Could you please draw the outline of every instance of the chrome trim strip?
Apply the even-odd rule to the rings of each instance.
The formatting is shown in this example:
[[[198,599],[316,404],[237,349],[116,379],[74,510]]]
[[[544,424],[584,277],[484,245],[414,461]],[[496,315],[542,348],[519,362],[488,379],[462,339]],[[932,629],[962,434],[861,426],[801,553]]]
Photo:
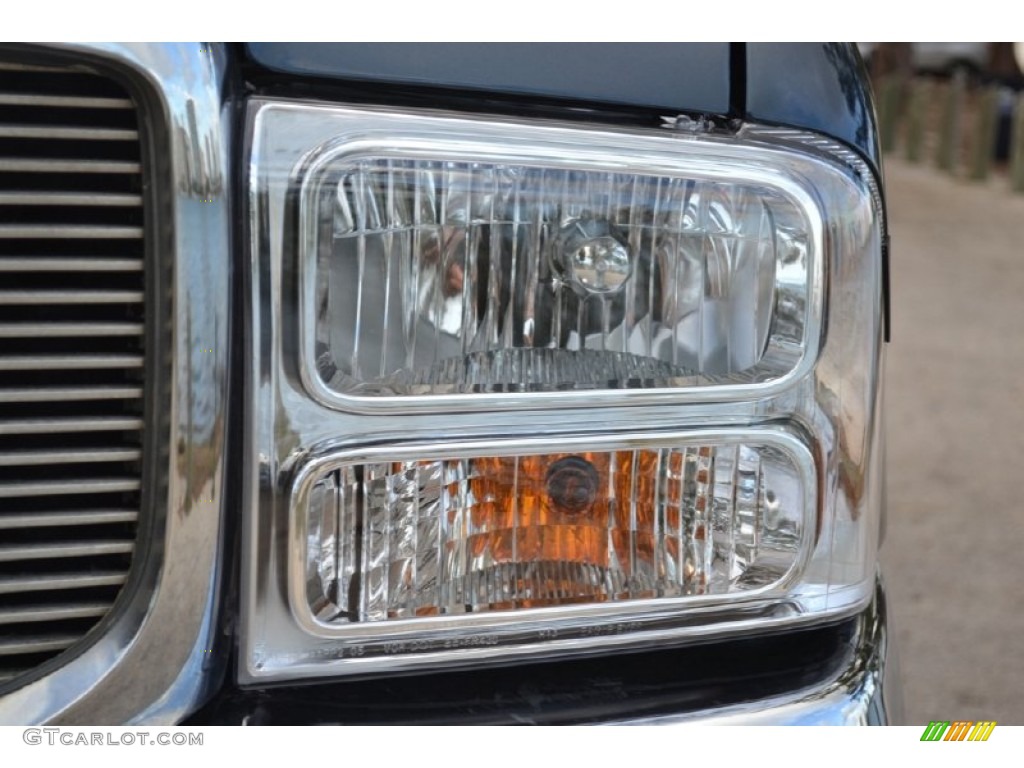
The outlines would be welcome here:
[[[144,300],[144,292],[128,291],[83,291],[70,290],[66,291],[0,291],[0,305],[69,304],[106,304],[139,303]]]
[[[8,530],[22,528],[97,525],[122,522],[133,523],[138,519],[138,511],[125,509],[86,509],[50,512],[6,514],[0,517],[0,530]]]
[[[21,419],[0,421],[0,435],[13,435],[46,434],[60,432],[85,432],[134,430],[143,429],[145,425],[143,419],[131,417],[71,417],[67,418],[41,419]]]
[[[123,572],[91,572],[52,574],[42,576],[12,577],[0,578],[0,594],[5,594],[62,589],[89,588],[89,587],[119,585],[125,582],[127,575]],[[0,716],[6,717],[6,698],[0,702]],[[0,722],[8,725],[7,718]],[[16,719],[11,719],[12,723],[20,722]]]
[[[38,356],[17,356],[5,357],[0,363],[0,370],[9,371],[30,370],[65,370],[76,369],[141,368],[145,364],[142,356],[127,355],[123,356],[109,355],[40,355]]]
[[[131,130],[91,128],[67,128],[48,126],[16,125],[5,125],[0,127],[0,137],[33,138],[68,139],[89,140],[102,141],[137,140],[138,136],[137,131]],[[119,195],[118,198],[136,198],[137,202],[127,204],[141,205],[141,201],[134,195]],[[81,197],[85,200],[86,196],[63,195],[63,197]],[[30,193],[26,193],[23,198],[36,197]],[[42,193],[42,198],[51,197],[46,193]],[[61,197],[60,193],[54,193],[52,197]],[[105,197],[115,197],[113,194]]]
[[[99,449],[64,449],[42,450],[6,453],[0,452],[0,466],[37,466],[58,463],[93,463],[135,461],[141,459],[142,453],[140,449],[126,448],[103,448]]]
[[[34,94],[0,93],[0,104],[22,106],[39,106],[69,108],[89,108],[130,109],[134,106],[129,99],[93,97],[59,96]],[[95,46],[95,48],[103,48],[107,46]],[[101,51],[91,51],[97,54]]]
[[[10,562],[43,559],[70,558],[107,554],[131,553],[134,545],[132,541],[100,540],[102,541],[62,542],[42,545],[6,546],[0,546],[0,562]]]
[[[85,257],[59,258],[52,258],[0,257],[0,272],[38,271],[80,271],[85,272],[108,271],[140,271],[144,268],[141,260],[128,258],[122,259]]]
[[[91,603],[87,604],[49,605],[32,605],[22,608],[0,612],[0,624],[31,622],[45,622],[63,619],[98,617],[105,615],[110,609],[111,605],[107,603]]]
[[[144,234],[142,227],[85,225],[81,226],[39,224],[41,225],[0,225],[0,239],[73,239],[77,240],[90,239],[141,239]]]
[[[78,633],[70,634],[24,636],[12,641],[0,641],[0,657],[12,655],[18,655],[37,652],[56,651],[64,650],[80,640]]]
[[[25,160],[0,158],[0,171],[8,172],[71,173],[95,173],[134,174],[141,173],[141,165],[133,162],[89,160],[77,160],[71,161],[44,159],[35,159]]]
[[[173,367],[169,380],[170,408],[169,446],[158,446],[160,462],[169,474],[161,536],[151,545],[150,556],[159,559],[110,622],[97,627],[95,642],[66,664],[0,698],[0,724],[57,723],[66,725],[176,722],[199,704],[210,682],[209,657],[219,574],[218,558],[223,498],[230,328],[230,116],[226,99],[227,48],[197,44],[73,44],[48,47],[45,52],[66,55],[77,64],[99,61],[122,73],[143,97],[151,145],[166,151],[157,154],[153,185],[163,194],[155,220],[161,231],[151,233],[160,243],[173,242],[171,250],[157,255],[173,266]],[[67,579],[83,586],[103,574],[68,574]],[[0,588],[23,590],[32,586],[23,581]],[[110,293],[102,293],[95,300],[111,300]]]
[[[143,335],[145,326],[141,323],[37,323],[16,322],[18,323],[0,323],[0,338],[38,338],[42,337],[57,338],[71,337],[134,336]]]
[[[132,492],[140,489],[141,483],[138,479],[130,477],[124,479],[106,478],[82,480],[0,483],[0,498],[17,498],[39,496],[93,494],[102,494],[118,492]]]
[[[142,387],[119,386],[107,385],[109,386],[75,387],[58,387],[39,389],[6,389],[0,390],[0,403],[19,402],[43,402],[48,401],[57,402],[67,400],[110,400],[142,397],[143,391]]]

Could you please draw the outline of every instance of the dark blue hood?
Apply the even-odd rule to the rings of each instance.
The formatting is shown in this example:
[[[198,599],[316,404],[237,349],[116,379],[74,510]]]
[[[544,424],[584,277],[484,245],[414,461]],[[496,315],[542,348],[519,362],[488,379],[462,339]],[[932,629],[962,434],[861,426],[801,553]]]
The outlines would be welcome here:
[[[879,157],[871,101],[859,56],[853,44],[825,43],[772,44],[768,43],[310,43],[248,43],[248,57],[261,67],[288,75],[416,87],[430,87],[529,98],[556,99],[572,107],[617,106],[663,113],[706,113],[814,130],[855,146],[878,171]]]

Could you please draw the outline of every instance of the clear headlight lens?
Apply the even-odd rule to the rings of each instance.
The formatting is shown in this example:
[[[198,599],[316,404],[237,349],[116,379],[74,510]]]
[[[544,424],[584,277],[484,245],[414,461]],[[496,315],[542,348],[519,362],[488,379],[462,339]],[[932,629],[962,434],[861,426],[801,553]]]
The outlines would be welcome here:
[[[701,135],[258,101],[252,104],[254,155],[250,179],[254,257],[253,456],[257,463],[247,535],[242,677],[254,682],[665,642],[817,621],[854,612],[873,595],[880,500],[878,385],[881,354],[880,201],[870,172],[852,152],[820,136],[749,126],[732,135]]]
[[[673,175],[552,167],[511,155],[507,161],[467,161],[467,148],[451,153],[460,159],[415,160],[381,146],[378,157],[364,149],[318,162],[305,178],[308,221],[317,258],[315,278],[317,369],[326,387],[341,394],[394,395],[622,388],[678,387],[778,377],[792,367],[804,337],[808,284],[808,226],[798,204],[770,186],[698,178],[681,167]],[[473,150],[487,159],[508,148],[498,144]]]

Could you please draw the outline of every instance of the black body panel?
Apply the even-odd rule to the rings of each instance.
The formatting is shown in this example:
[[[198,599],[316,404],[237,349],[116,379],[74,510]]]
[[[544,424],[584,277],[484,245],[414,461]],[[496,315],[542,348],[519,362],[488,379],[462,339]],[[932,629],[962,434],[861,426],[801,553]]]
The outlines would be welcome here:
[[[260,66],[298,76],[326,77],[438,88],[450,88],[626,105],[633,107],[726,114],[729,108],[729,43],[665,44],[595,43],[534,43],[383,44],[377,43],[248,43],[248,53]]]
[[[746,45],[746,117],[753,121],[804,128],[831,136],[857,148],[878,174],[880,169],[880,155],[871,97],[866,72],[855,46],[847,43],[751,43]]]
[[[553,99],[563,102],[568,120],[576,110],[600,111],[602,106],[665,113],[705,113],[815,130],[856,147],[878,172],[880,157],[872,104],[863,65],[854,45],[847,43],[654,43],[456,43],[383,44],[379,43],[248,43],[244,50],[252,65],[289,76],[297,83],[334,80],[363,85],[378,84],[387,88],[437,90],[436,107],[460,108],[444,102],[452,92],[467,91],[492,102],[503,97],[521,103],[532,98],[549,105]]]
[[[723,643],[511,666],[441,671],[434,673],[249,690],[224,689],[184,725],[411,724],[580,724],[681,714],[765,699],[819,684],[850,664],[856,630],[856,619],[838,625]]]

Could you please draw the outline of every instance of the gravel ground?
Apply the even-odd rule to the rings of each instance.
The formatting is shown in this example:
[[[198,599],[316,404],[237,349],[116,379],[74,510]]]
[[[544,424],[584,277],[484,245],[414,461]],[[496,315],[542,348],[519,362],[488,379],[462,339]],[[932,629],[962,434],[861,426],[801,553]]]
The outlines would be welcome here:
[[[1009,194],[1004,180],[980,186],[951,179],[935,171],[891,159],[886,164],[886,182],[892,235],[893,340],[888,349],[886,395],[888,427],[888,531],[883,553],[894,631],[900,654],[908,724],[925,724],[930,720],[995,720],[1001,724],[1024,725],[1024,272],[1024,196]]]

